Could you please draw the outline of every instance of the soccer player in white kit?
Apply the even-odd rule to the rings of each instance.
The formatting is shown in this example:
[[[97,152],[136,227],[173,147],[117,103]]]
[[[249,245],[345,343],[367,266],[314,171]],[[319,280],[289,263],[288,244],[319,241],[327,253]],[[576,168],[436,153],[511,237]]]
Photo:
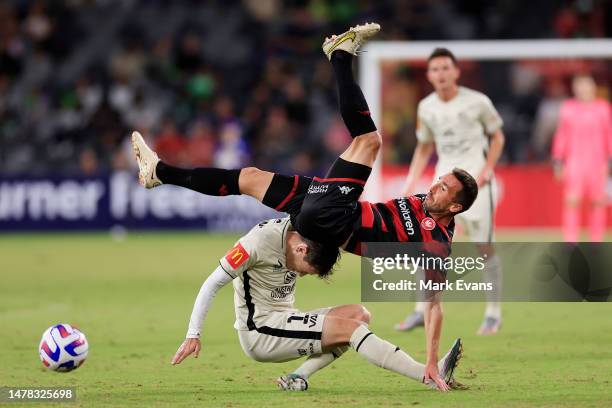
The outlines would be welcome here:
[[[201,347],[200,340],[203,321],[218,290],[229,283],[233,282],[236,320],[234,325],[243,351],[254,360],[262,362],[283,362],[308,356],[307,360],[292,373],[279,377],[277,383],[282,390],[303,391],[308,388],[308,378],[315,372],[323,368],[342,355],[350,347],[367,359],[371,363],[421,382],[425,379],[425,365],[418,363],[398,347],[378,337],[369,330],[370,313],[361,305],[357,304],[323,308],[303,313],[294,307],[296,282],[298,277],[309,275],[317,275],[324,277],[331,272],[331,267],[323,266],[323,271],[318,271],[308,262],[308,254],[314,248],[292,227],[290,217],[263,221],[241,238],[221,260],[219,265],[203,284],[196,299],[185,340],[181,345],[172,360],[172,364],[179,364],[193,352],[197,358]],[[461,341],[457,339],[449,351],[438,363],[440,377],[426,382],[433,388],[446,391],[453,382],[453,371],[461,357],[462,349]]]
[[[420,101],[417,110],[417,146],[409,170],[403,195],[408,196],[414,192],[416,185],[435,150],[438,157],[435,173],[435,180],[455,167],[463,168],[476,179],[479,189],[477,199],[469,210],[456,216],[456,220],[464,229],[471,240],[476,243],[481,254],[487,256],[485,279],[493,284],[495,291],[489,293],[483,322],[478,331],[479,334],[496,334],[501,325],[501,309],[500,302],[502,274],[501,263],[492,246],[493,238],[494,211],[496,198],[496,186],[493,170],[502,152],[505,139],[501,129],[503,124],[502,120],[489,98],[484,94],[457,84],[460,73],[455,56],[447,48],[436,48],[428,58],[427,77],[435,91]],[[395,327],[399,330],[410,330],[423,324],[424,303],[418,302],[414,312]]]

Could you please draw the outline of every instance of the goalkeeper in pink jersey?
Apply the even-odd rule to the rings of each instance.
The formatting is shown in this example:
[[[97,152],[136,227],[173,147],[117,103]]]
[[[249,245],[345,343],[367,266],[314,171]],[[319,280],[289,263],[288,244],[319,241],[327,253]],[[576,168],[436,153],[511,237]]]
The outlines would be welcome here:
[[[612,117],[609,102],[596,98],[596,85],[592,77],[587,75],[579,75],[573,78],[572,88],[575,98],[566,101],[561,105],[560,117],[557,131],[553,141],[552,154],[556,177],[565,183],[565,203],[563,217],[563,227],[564,239],[568,242],[578,242],[580,225],[580,202],[587,197],[591,202],[590,236],[591,241],[598,242],[602,241],[606,226],[606,185],[609,169],[609,163],[612,158]]]

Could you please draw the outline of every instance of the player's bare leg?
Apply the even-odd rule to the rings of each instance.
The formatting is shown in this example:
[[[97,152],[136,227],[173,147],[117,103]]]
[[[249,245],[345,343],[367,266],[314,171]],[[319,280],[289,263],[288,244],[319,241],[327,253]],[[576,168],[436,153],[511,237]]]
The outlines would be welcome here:
[[[256,168],[257,167],[249,167],[241,169],[238,181],[240,194],[248,195],[262,202],[265,195],[271,183],[274,176],[274,173]]]
[[[370,167],[372,167],[376,159],[378,153],[382,145],[382,139],[378,132],[371,132],[355,137],[349,146],[340,156],[340,158],[347,161],[364,165]]]
[[[290,391],[303,391],[307,390],[309,385],[308,380],[313,374],[326,367],[345,353],[350,348],[346,345],[337,347],[326,353],[310,356],[303,364],[290,374],[282,376],[277,379],[277,385],[281,390]],[[356,304],[333,307],[326,315],[326,319],[331,316],[354,320],[363,325],[368,325],[371,318],[369,311],[361,305]]]

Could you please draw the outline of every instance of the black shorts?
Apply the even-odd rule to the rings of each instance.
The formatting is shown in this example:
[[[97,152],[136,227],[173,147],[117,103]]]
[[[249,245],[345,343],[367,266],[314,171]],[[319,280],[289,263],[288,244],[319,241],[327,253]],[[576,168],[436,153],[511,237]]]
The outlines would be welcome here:
[[[263,201],[264,204],[277,210],[290,214],[293,226],[300,234],[309,239],[329,245],[340,246],[345,243],[352,233],[354,225],[360,214],[360,208],[358,201],[363,191],[365,181],[348,178],[311,178],[300,176],[290,176],[275,175]]]
[[[307,191],[300,213],[297,217],[295,227],[300,234],[312,240],[340,247],[349,239],[356,221],[359,217],[361,208],[358,203],[366,182],[349,178],[314,178]]]
[[[302,204],[306,196],[306,193],[313,178],[298,175],[290,176],[279,174],[274,174],[272,181],[262,201],[263,204],[275,210],[289,214],[293,225],[295,225],[295,221],[301,210]]]

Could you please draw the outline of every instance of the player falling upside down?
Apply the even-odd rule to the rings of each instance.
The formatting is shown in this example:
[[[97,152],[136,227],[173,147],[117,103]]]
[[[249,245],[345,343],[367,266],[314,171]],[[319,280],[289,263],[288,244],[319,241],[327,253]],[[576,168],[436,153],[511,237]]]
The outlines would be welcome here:
[[[477,188],[475,180],[465,171],[458,169],[444,175],[431,188],[428,194],[400,198],[377,204],[358,201],[380,147],[381,139],[369,114],[369,108],[352,74],[352,57],[363,42],[381,28],[376,24],[366,24],[352,29],[341,35],[326,39],[322,48],[332,64],[338,84],[340,109],[344,121],[353,139],[349,147],[335,162],[325,178],[280,175],[254,168],[231,170],[212,168],[180,169],[161,162],[136,131],[132,136],[134,149],[139,163],[139,180],[144,187],[151,188],[165,183],[182,186],[205,194],[217,196],[243,194],[252,196],[267,206],[289,214],[293,226],[301,236],[334,248],[340,247],[360,255],[362,242],[439,242],[449,250],[452,239],[455,215],[468,209],[476,198]],[[438,378],[437,363],[443,313],[438,297],[427,303],[425,314],[427,349],[426,380]]]
[[[291,374],[278,378],[277,383],[282,390],[302,391],[308,389],[308,378],[317,371],[323,368],[347,351],[349,346],[373,364],[421,382],[425,380],[425,366],[417,362],[398,347],[378,337],[369,330],[370,314],[363,306],[356,304],[331,307],[305,312],[295,309],[294,301],[297,279],[302,276],[315,275],[323,278],[330,274],[337,257],[321,254],[322,247],[304,240],[293,228],[289,217],[261,222],[241,238],[229,252],[220,260],[220,264],[202,285],[193,309],[186,338],[172,360],[172,364],[179,364],[193,352],[197,358],[201,347],[200,339],[203,321],[218,290],[229,283],[233,282],[236,320],[235,325],[241,346],[246,355],[260,362],[283,362],[309,356],[307,360]],[[457,339],[449,351],[437,364],[440,374],[430,386],[445,392],[453,381],[453,372],[462,353],[461,341]]]

